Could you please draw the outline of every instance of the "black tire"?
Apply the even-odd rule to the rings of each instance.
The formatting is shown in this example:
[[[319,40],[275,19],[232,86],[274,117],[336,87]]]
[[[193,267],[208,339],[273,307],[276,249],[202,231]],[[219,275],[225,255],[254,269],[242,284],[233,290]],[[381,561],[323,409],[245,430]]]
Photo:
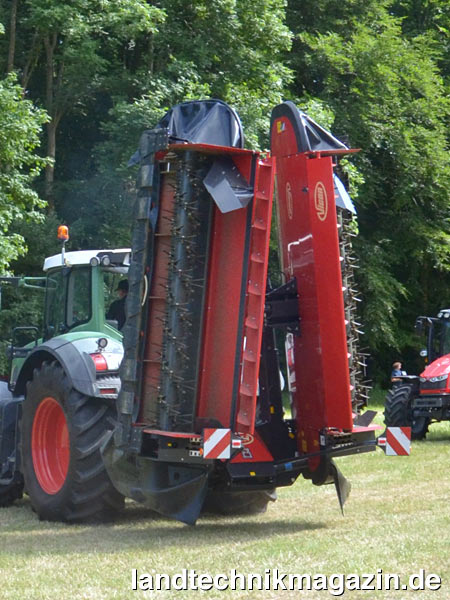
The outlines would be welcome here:
[[[100,447],[105,431],[112,428],[114,414],[113,409],[97,399],[84,396],[72,388],[62,368],[55,363],[44,363],[40,369],[35,369],[32,381],[28,383],[26,395],[23,405],[21,428],[21,445],[22,469],[26,489],[33,507],[41,520],[73,522],[109,518],[124,506],[124,498],[113,486],[107,474],[100,452]],[[37,440],[43,437],[49,443],[45,462],[40,457]],[[62,457],[64,465],[47,469],[52,453]],[[65,423],[63,431],[56,418],[51,419],[55,415]],[[35,428],[35,446],[33,454],[33,424]],[[53,412],[47,410],[46,419],[42,416],[49,405]],[[57,481],[52,490],[48,482]],[[59,436],[61,443],[55,440]],[[53,480],[50,476],[55,473]]]
[[[388,393],[386,397],[384,414],[386,426],[411,426],[411,439],[416,440],[425,439],[428,430],[430,419],[426,417],[412,418],[411,407],[411,401],[415,394],[413,386],[405,384],[406,385],[398,385],[392,388]]]
[[[15,501],[21,499],[23,495],[23,490],[24,486],[22,476],[20,475],[16,475],[12,482],[6,485],[0,485],[0,508],[5,507],[12,505]]]
[[[276,500],[276,490],[240,492],[230,492],[217,490],[213,490],[208,492],[203,508],[203,512],[207,513],[223,515],[249,515],[258,514],[266,512],[268,503]]]

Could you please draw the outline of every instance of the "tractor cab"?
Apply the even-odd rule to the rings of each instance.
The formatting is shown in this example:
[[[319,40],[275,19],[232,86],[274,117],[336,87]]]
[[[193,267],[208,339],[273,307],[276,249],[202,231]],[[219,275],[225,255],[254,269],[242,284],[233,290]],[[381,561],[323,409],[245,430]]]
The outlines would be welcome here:
[[[118,250],[91,250],[65,253],[64,265],[61,261],[62,255],[60,254],[47,258],[44,264],[44,270],[47,274],[46,283],[46,293],[43,340],[72,331],[97,331],[106,333],[117,339],[122,339],[118,334],[118,324],[116,320],[109,320],[107,316],[109,308],[116,298],[116,292],[120,281],[124,279],[128,271],[130,250],[126,249]]]
[[[130,249],[116,249],[114,250],[89,250],[65,252],[46,258],[43,269],[47,276],[39,278],[39,285],[45,292],[43,323],[42,327],[30,326],[20,326],[13,329],[12,341],[9,353],[11,361],[11,367],[9,381],[10,389],[14,389],[26,360],[31,354],[39,351],[43,344],[53,346],[70,343],[82,353],[94,356],[99,350],[109,363],[102,370],[117,372],[123,355],[122,344],[122,337],[117,320],[108,318],[108,312],[111,305],[117,298],[117,291],[120,281],[126,280],[130,259]],[[106,340],[105,351],[99,347],[99,340]],[[25,282],[25,287],[30,287],[29,283]]]

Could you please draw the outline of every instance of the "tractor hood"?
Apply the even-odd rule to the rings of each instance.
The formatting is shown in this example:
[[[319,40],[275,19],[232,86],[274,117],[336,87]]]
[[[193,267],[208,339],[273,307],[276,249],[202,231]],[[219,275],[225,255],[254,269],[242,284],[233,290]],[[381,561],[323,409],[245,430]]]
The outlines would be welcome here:
[[[434,377],[438,377],[443,375],[450,374],[450,353],[444,356],[437,359],[427,366],[423,372],[421,373],[421,377],[428,378]]]

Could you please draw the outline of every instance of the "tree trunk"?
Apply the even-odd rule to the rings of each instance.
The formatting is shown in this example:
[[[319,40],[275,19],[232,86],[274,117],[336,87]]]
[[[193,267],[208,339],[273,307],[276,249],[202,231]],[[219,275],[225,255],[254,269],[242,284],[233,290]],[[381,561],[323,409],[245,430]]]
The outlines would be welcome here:
[[[55,119],[52,119],[47,125],[47,156],[52,159],[52,164],[47,164],[45,172],[45,195],[48,205],[48,212],[53,213],[55,208],[54,203],[54,162],[56,154],[56,136],[57,124]]]
[[[48,210],[50,213],[54,212],[54,162],[56,154],[56,139],[57,121],[54,109],[54,52],[57,41],[57,35],[53,33],[51,40],[49,35],[45,36],[44,43],[46,54],[46,109],[49,114],[51,119],[47,126],[47,156],[52,159],[52,164],[46,165],[45,176],[45,195],[48,205]]]
[[[22,81],[21,81],[24,93],[28,86],[29,81],[35,69],[39,59],[42,46],[43,38],[39,36],[38,32],[34,32],[33,38],[23,70],[22,77]]]
[[[11,72],[14,68],[15,53],[16,37],[17,9],[18,4],[18,0],[12,0],[11,6],[10,25],[9,43],[7,65],[6,69],[7,73]]]

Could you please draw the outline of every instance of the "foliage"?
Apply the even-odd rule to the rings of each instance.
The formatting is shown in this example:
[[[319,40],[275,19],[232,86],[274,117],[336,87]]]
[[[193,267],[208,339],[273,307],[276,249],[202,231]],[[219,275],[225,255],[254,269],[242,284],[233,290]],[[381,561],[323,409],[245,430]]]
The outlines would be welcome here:
[[[415,314],[433,314],[446,300],[450,271],[449,165],[448,148],[450,49],[450,8],[446,0],[350,0],[338,3],[334,0],[160,0],[150,3],[144,0],[12,0],[0,0],[0,19],[5,25],[5,35],[0,38],[0,67],[16,70],[26,98],[47,109],[50,119],[46,126],[46,150],[41,153],[55,158],[55,168],[47,163],[45,188],[39,183],[56,216],[45,216],[49,224],[62,220],[71,226],[71,248],[128,245],[135,171],[126,166],[144,128],[153,127],[172,105],[189,99],[217,97],[230,103],[242,117],[248,147],[267,148],[270,112],[284,98],[289,98],[346,143],[363,150],[340,162],[340,170],[358,207],[360,236],[355,244],[361,259],[360,281],[364,294],[364,322],[368,341],[379,368],[385,369],[394,356],[409,357],[416,345],[411,333]],[[16,257],[22,242],[11,233],[0,242],[0,254]],[[17,270],[39,269],[45,248],[38,244],[31,261],[14,263]],[[20,126],[14,130],[17,138],[35,139]],[[20,173],[36,173],[30,163]],[[16,221],[13,203],[3,196]],[[16,117],[10,114],[10,131]],[[272,261],[276,244],[273,238]]]
[[[309,24],[309,31],[298,32],[297,41],[302,47],[302,62],[308,74],[306,83],[298,72],[297,89],[307,86],[309,92],[327,103],[335,114],[334,133],[349,140],[352,146],[364,149],[352,160],[362,177],[358,194],[360,239],[356,242],[361,259],[360,280],[365,296],[364,322],[368,325],[368,338],[371,348],[390,361],[391,354],[414,344],[410,333],[416,312],[432,314],[445,299],[445,292],[449,279],[449,209],[450,159],[448,153],[446,126],[450,105],[437,65],[440,56],[432,36],[422,35],[409,39],[402,36],[401,23],[378,5],[376,21],[370,11],[361,20],[351,19],[347,30],[341,29],[339,19],[325,32],[319,34],[313,24]]]
[[[0,232],[0,272],[4,274],[11,262],[26,251],[24,239],[20,234],[11,230],[11,223],[24,219],[37,221],[40,217],[39,209],[45,205],[30,185],[46,162],[36,153],[40,142],[41,127],[47,118],[43,111],[36,109],[29,100],[23,99],[21,87],[15,82],[15,77],[11,75],[0,81]]]
[[[93,177],[76,183],[77,196],[76,205],[81,206],[83,213],[76,218],[77,240],[91,244],[94,238],[87,230],[91,227],[97,235],[107,233],[109,240],[126,240],[124,228],[128,225],[133,193],[133,179],[136,172],[127,168],[128,159],[135,152],[142,129],[153,127],[170,107],[180,102],[192,99],[217,97],[227,101],[237,109],[243,121],[249,146],[268,145],[267,136],[271,107],[282,99],[283,86],[289,76],[289,70],[282,63],[283,53],[289,49],[291,35],[283,22],[283,0],[264,0],[255,5],[243,1],[217,0],[212,1],[199,0],[189,3],[171,0],[164,0],[159,5],[166,17],[144,48],[138,43],[132,52],[140,54],[140,60],[132,61],[134,67],[121,76],[121,87],[114,87],[110,76],[112,106],[99,127],[99,137],[94,149],[96,167]],[[73,220],[74,194],[70,192],[60,208],[62,214]],[[93,189],[97,191],[96,207],[92,206]],[[84,217],[95,214],[96,228],[92,226],[93,220]]]

